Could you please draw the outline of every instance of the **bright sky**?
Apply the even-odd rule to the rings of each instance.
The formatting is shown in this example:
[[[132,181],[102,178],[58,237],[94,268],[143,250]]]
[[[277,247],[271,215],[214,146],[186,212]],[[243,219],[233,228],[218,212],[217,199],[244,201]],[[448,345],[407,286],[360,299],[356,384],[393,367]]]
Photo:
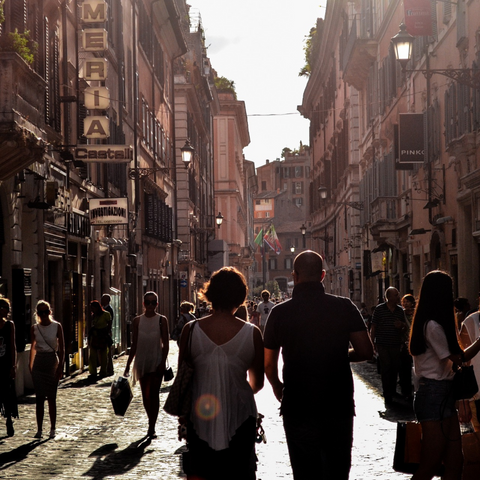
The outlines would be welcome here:
[[[191,17],[201,15],[210,60],[218,75],[234,81],[238,99],[246,103],[251,144],[244,150],[246,159],[254,161],[257,167],[265,164],[266,159],[273,160],[280,158],[283,147],[298,148],[301,142],[305,145],[309,144],[308,121],[297,112],[297,105],[301,105],[307,78],[297,76],[304,64],[304,41],[310,30],[316,23],[316,19],[324,16],[326,0],[210,0],[186,0],[192,6]]]

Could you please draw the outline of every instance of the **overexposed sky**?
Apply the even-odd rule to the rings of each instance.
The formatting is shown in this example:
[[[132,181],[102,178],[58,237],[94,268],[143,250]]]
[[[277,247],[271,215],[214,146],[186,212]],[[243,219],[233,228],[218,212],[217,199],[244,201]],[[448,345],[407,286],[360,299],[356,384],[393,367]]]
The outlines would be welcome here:
[[[297,105],[301,105],[307,78],[297,76],[304,64],[304,41],[310,30],[316,23],[316,19],[324,16],[326,0],[186,0],[191,6],[191,18],[200,14],[205,32],[208,55],[217,74],[235,82],[237,98],[245,102],[248,117],[250,144],[244,151],[246,159],[254,161],[257,166],[264,165],[266,159],[280,158],[283,147],[298,148],[301,140],[304,145],[309,145],[308,121],[297,112]]]

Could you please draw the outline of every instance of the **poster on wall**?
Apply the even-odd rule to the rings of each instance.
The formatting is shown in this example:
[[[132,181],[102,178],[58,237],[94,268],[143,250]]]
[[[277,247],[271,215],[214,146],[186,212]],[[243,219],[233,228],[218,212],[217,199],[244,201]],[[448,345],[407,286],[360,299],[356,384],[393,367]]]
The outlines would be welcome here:
[[[128,202],[127,198],[108,198],[104,199],[89,199],[89,212],[91,225],[113,225],[128,224]]]

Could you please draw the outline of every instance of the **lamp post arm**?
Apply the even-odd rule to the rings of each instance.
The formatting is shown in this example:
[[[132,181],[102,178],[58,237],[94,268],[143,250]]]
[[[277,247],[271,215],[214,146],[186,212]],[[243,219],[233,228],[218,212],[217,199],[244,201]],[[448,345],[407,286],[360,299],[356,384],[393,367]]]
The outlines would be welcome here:
[[[417,69],[419,70],[411,69],[405,69],[404,72],[407,73],[422,73],[429,80],[434,74],[438,74],[449,78],[461,84],[466,85],[474,89],[480,89],[480,70],[466,69]]]

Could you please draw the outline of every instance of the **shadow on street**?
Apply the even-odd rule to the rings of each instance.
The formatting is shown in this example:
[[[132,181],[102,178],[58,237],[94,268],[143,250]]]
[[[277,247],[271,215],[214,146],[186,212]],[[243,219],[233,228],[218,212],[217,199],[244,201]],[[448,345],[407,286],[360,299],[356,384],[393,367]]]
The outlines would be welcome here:
[[[130,444],[125,450],[115,451],[119,446],[115,443],[102,446],[90,454],[89,457],[97,457],[94,463],[88,471],[82,476],[91,477],[97,480],[103,479],[107,476],[124,474],[138,465],[144,455],[152,453],[153,449],[146,450],[151,443],[151,439],[145,436],[139,440]]]

